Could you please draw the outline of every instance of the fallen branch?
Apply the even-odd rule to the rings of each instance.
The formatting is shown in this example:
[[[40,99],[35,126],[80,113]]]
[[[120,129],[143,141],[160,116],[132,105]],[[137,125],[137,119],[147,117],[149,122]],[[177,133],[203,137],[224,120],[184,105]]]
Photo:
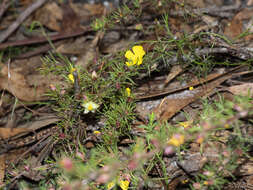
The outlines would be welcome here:
[[[49,51],[53,48],[50,44],[46,44],[46,45],[41,46],[33,50],[27,52],[23,54],[19,55],[16,57],[13,58],[16,59],[25,59],[41,54]],[[63,40],[61,41],[55,42],[54,45],[55,47],[63,43],[64,42]]]
[[[0,34],[0,43],[6,40],[20,25],[21,23],[22,25],[23,21],[37,9],[44,4],[47,0],[38,0],[30,6],[23,12],[20,15],[16,21],[9,26],[7,30]]]
[[[5,12],[9,7],[11,4],[12,3],[8,0],[3,0],[3,1],[0,7],[0,21],[2,17]]]
[[[240,9],[240,3],[236,3],[235,5],[227,6],[220,6],[222,7],[213,6],[205,8],[202,8],[194,9],[190,11],[188,11],[190,15],[191,14],[194,13],[194,14],[199,15],[208,14],[206,15],[219,16],[217,17],[228,18],[235,14],[233,12]],[[176,11],[174,12],[170,12],[170,15],[173,16],[184,16],[186,12],[187,11]]]
[[[19,46],[28,45],[34,44],[47,42],[49,40],[45,37],[36,37],[36,38],[21,40],[20,41],[8,42],[1,44],[0,45],[0,50],[9,47]],[[64,39],[81,35],[86,33],[87,32],[91,31],[88,26],[87,30],[82,29],[74,32],[62,33],[50,36],[48,36],[51,41],[55,41],[57,40]]]

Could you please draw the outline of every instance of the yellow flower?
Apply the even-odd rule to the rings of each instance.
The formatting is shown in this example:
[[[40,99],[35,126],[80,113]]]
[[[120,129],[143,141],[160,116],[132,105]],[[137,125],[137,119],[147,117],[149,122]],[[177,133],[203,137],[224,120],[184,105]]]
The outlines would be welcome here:
[[[142,60],[144,55],[145,55],[145,51],[144,51],[142,46],[135,46],[132,48],[133,52],[130,50],[126,51],[125,56],[128,60],[128,62],[126,62],[126,65],[129,67],[137,64],[138,65],[142,64]]]
[[[68,77],[71,82],[74,83],[74,78],[73,74],[69,74]]]
[[[122,190],[128,190],[129,185],[129,181],[125,180],[121,180],[119,184],[119,186],[120,186]]]
[[[189,179],[186,179],[181,181],[183,185],[184,184],[185,184],[189,182]]]
[[[193,120],[188,120],[190,121],[180,122],[179,121],[179,126],[183,126],[184,128],[188,128],[193,122]]]
[[[115,183],[113,182],[111,182],[107,184],[107,189],[110,190],[115,186]]]
[[[92,132],[96,135],[98,135],[102,133],[99,131],[96,131]]]
[[[99,105],[91,101],[87,102],[86,102],[81,105],[85,108],[84,113],[85,114],[89,113],[90,112],[94,113],[99,106]]]
[[[131,95],[131,89],[130,88],[126,88],[126,93],[129,98]]]
[[[194,90],[194,87],[192,86],[190,87],[189,88],[190,91]]]
[[[70,74],[68,76],[69,80],[73,83],[74,83],[74,79],[73,72],[76,71],[76,68],[73,68],[72,64],[70,67]]]
[[[76,71],[76,68],[73,68],[71,65],[70,72],[70,73],[74,73],[72,72]]]
[[[172,145],[177,147],[184,143],[184,136],[180,134],[174,134],[169,141],[168,144]]]
[[[204,184],[205,185],[209,185],[208,181],[204,181],[203,185]]]

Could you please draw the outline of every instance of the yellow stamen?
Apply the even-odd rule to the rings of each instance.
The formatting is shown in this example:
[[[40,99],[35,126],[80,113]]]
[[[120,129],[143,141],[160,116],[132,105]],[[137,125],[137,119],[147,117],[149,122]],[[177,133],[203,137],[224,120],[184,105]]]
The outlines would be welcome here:
[[[87,108],[89,111],[93,110],[93,105],[91,104],[89,104]]]

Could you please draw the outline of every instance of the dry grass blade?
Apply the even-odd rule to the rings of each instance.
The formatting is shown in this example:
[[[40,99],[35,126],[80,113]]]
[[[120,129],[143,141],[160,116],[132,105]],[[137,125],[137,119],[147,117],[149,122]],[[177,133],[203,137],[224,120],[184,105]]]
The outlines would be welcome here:
[[[5,159],[5,154],[1,155],[0,156],[0,184],[3,182],[5,174],[5,166],[6,168],[5,163],[6,157]]]

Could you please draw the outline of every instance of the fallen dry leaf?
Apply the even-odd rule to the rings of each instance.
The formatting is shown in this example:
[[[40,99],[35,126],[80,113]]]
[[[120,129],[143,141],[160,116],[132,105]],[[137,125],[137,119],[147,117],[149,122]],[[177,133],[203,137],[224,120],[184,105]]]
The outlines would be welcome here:
[[[64,84],[59,77],[51,75],[45,76],[41,75],[38,70],[42,65],[40,57],[33,57],[29,59],[17,60],[11,63],[10,62],[10,67],[8,70],[8,65],[0,63],[1,68],[0,75],[1,73],[0,80],[0,89],[4,89],[8,91],[21,100],[26,101],[36,101],[45,100],[49,97],[45,97],[45,93],[49,90],[49,84],[62,84],[64,87]],[[8,73],[10,77],[8,79]]]
[[[78,16],[73,10],[69,4],[62,4],[63,16],[63,18],[61,26],[62,30],[68,32],[72,32],[78,30],[80,30],[80,20]]]
[[[91,22],[92,18],[97,17],[101,17],[106,11],[106,7],[101,4],[95,3],[96,4],[82,3],[72,3],[71,1],[70,6],[78,17],[80,19],[79,22],[85,25],[89,24]],[[110,5],[112,6],[111,2]]]
[[[0,139],[7,139],[11,137],[16,136],[16,135],[21,133],[30,132],[30,130],[25,128],[0,128]]]
[[[213,73],[204,78],[195,78],[185,86],[179,85],[179,83],[177,82],[170,84],[165,88],[162,90],[157,90],[158,86],[158,84],[156,83],[152,84],[148,84],[148,88],[144,88],[144,90],[143,91],[143,87],[142,87],[138,89],[135,93],[137,97],[136,98],[140,100],[145,99],[157,97],[182,91],[183,90],[187,89],[190,87],[196,86],[200,84],[203,84],[214,79],[219,77],[223,75],[223,73]],[[154,85],[154,89],[153,87]]]
[[[76,63],[76,66],[78,66],[82,68],[86,68],[93,62],[97,55],[97,47],[99,40],[103,37],[104,33],[105,32],[98,32],[94,38],[88,45],[86,48],[86,50],[80,57]]]
[[[253,94],[253,83],[244,83],[246,84],[236,85],[232,86],[227,88],[227,90],[236,95],[241,95],[246,96],[250,95],[251,97]]]
[[[201,8],[205,7],[205,4],[203,0],[185,0],[184,2],[185,4],[189,4],[193,6],[194,7]]]
[[[168,96],[163,100],[159,106],[158,106],[153,110],[155,114],[157,119],[164,121],[170,119],[176,113],[189,104],[211,92],[214,89],[223,82],[233,76],[232,73],[228,73],[228,74],[218,78],[217,79],[200,86],[193,90],[186,90],[182,92],[174,94]]]
[[[252,8],[245,8],[237,14],[236,14],[230,23],[229,22],[225,28],[224,33],[224,34],[229,37],[232,38],[238,37],[241,33],[242,34],[245,30],[253,28],[252,27],[252,25],[247,25],[246,23],[251,21],[252,17],[253,17],[253,13]],[[249,35],[244,38],[247,40],[249,40],[253,38],[253,35]],[[244,26],[247,26],[251,28],[247,28]]]
[[[155,114],[157,119],[162,120],[167,120],[171,118],[173,116],[179,111],[187,105],[204,95],[204,90],[203,90],[199,88],[192,91],[186,90],[180,93],[178,93],[170,95],[162,100],[161,102],[153,111]]]
[[[49,125],[55,123],[61,119],[54,114],[47,114],[49,115],[44,115],[43,117],[43,115],[38,117],[38,116],[35,118],[36,119],[29,122],[24,123],[26,124],[18,125],[19,128],[24,128],[32,130],[37,130],[41,128]]]
[[[168,83],[183,71],[182,67],[179,65],[174,65],[171,69],[171,70],[164,83],[167,84]]]
[[[35,132],[37,130],[42,129],[42,128],[50,125],[51,124],[55,123],[60,120],[60,118],[53,114],[48,114],[48,115],[36,117],[35,120],[29,121],[31,122],[26,122],[25,124],[19,125],[18,124],[18,128],[12,128],[15,129],[24,129],[28,130],[25,132],[20,133],[22,134],[17,133],[13,139],[13,140],[21,137],[28,134],[28,133],[32,131]]]
[[[213,90],[215,88],[221,84],[221,83],[235,75],[234,71],[238,70],[241,67],[238,67],[224,74],[217,73],[211,74],[204,79],[193,80],[193,81],[186,85],[186,87],[181,87],[177,89],[172,89],[166,92],[163,92],[154,96],[148,95],[144,97],[157,97],[168,94],[163,100],[159,99],[160,100],[154,100],[139,102],[137,104],[136,110],[141,117],[146,118],[150,113],[154,112],[158,120],[168,120],[184,107],[196,100],[202,97],[209,95]],[[195,86],[192,84],[202,84],[197,86],[192,90],[187,89],[191,86]],[[237,73],[238,75],[243,73]]]
[[[96,4],[80,3],[70,3],[71,8],[75,11],[75,13],[81,17],[82,19],[86,19],[87,17],[98,16],[98,17],[103,15],[104,12],[106,8],[101,4]],[[82,20],[82,22],[84,21],[88,21],[86,20]]]
[[[35,16],[35,20],[39,21],[41,24],[53,30],[57,31],[61,31],[61,22],[63,18],[63,12],[61,8],[56,4],[58,3],[53,2],[52,3],[48,3],[46,4],[41,8],[37,11],[36,12]]]
[[[125,50],[126,48],[127,47],[132,43],[134,42],[130,39],[121,39],[123,40],[119,40],[115,43],[111,44],[107,46],[103,46],[101,50],[101,52],[106,53],[117,53],[117,52]]]
[[[193,28],[188,24],[182,21],[181,19],[169,17],[169,22],[171,26],[170,26],[172,31],[185,31],[187,33],[191,33],[193,30]],[[174,35],[179,38],[183,36],[183,33],[179,32],[176,32]]]
[[[85,53],[86,50],[87,52],[87,47],[90,42],[88,41],[87,41],[86,37],[80,37],[73,41],[74,40],[69,40],[62,44],[57,47],[56,50],[58,53],[65,54],[79,55]]]

